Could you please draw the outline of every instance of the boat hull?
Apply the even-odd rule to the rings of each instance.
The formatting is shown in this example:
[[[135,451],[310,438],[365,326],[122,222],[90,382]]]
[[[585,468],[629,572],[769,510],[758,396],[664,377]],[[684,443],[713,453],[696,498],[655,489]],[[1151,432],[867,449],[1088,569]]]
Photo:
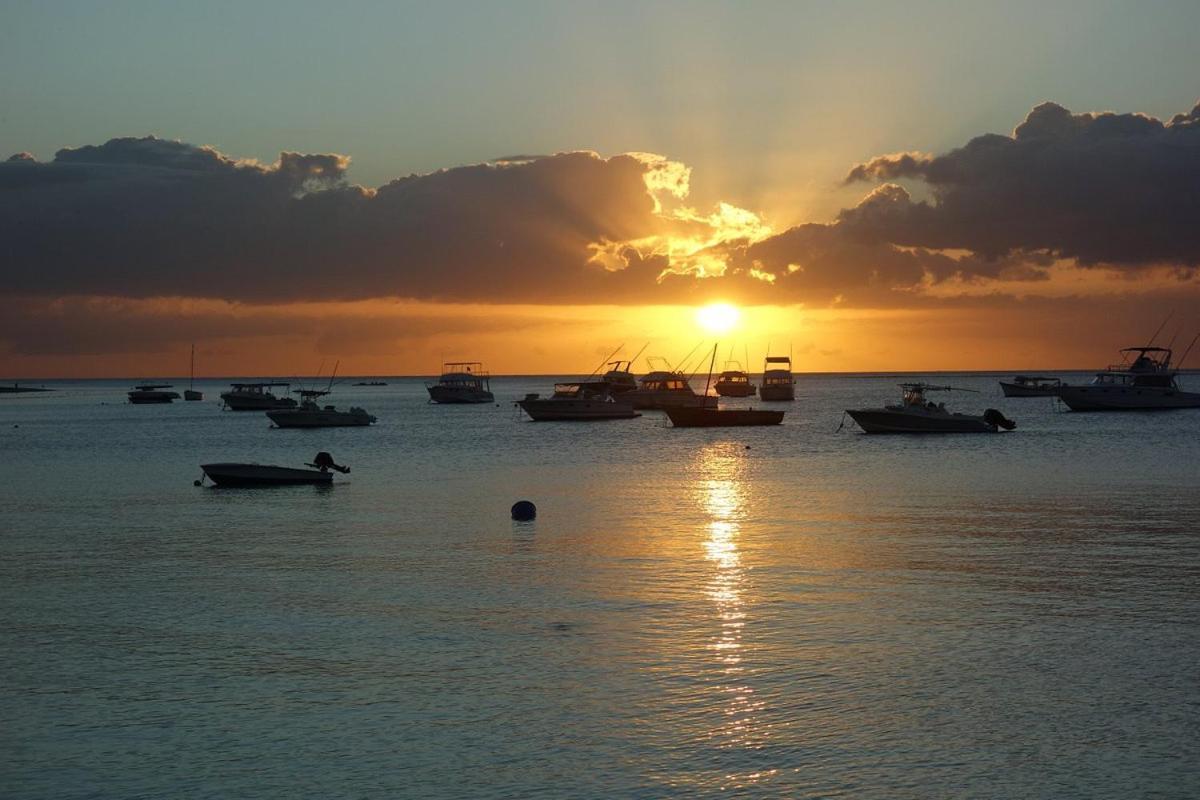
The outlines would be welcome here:
[[[747,397],[756,395],[756,387],[752,385],[738,384],[727,384],[717,383],[714,388],[718,395],[725,397]]]
[[[214,484],[224,487],[253,487],[299,485],[327,485],[332,483],[332,473],[313,470],[252,464],[233,463],[201,464],[202,471]]]
[[[518,404],[533,421],[597,421],[636,418],[642,416],[627,402],[555,400],[551,399],[518,400]]]
[[[630,401],[634,409],[645,410],[666,410],[672,408],[687,408],[716,407],[718,401],[717,397],[707,397],[690,392],[678,391],[648,391],[640,388],[623,394],[622,398]]]
[[[957,414],[937,415],[914,414],[886,409],[846,410],[846,412],[867,434],[930,433],[994,433],[998,430],[997,426],[988,423],[981,417]]]
[[[1034,387],[1003,381],[999,382],[1005,397],[1021,398],[1034,397],[1049,397],[1056,396],[1059,392],[1060,387],[1055,386],[1041,387]]]
[[[298,404],[296,400],[289,398],[266,397],[258,396],[253,397],[241,396],[229,393],[223,393],[221,398],[227,408],[233,411],[264,411],[295,408]]]
[[[155,404],[170,403],[179,398],[179,394],[175,392],[161,392],[153,391],[151,392],[130,392],[128,396],[128,401],[132,404]]]
[[[298,409],[296,410],[280,410],[267,412],[267,416],[278,428],[316,428],[339,427],[361,427],[368,426],[377,420],[369,414],[357,414],[348,412],[330,411],[310,411]]]
[[[426,387],[431,401],[440,404],[481,404],[494,402],[494,395],[490,391],[469,389],[434,385]]]
[[[764,385],[759,388],[759,394],[760,400],[768,402],[773,402],[794,401],[795,397],[794,385],[774,386],[770,386]]]
[[[185,401],[199,401],[203,400],[203,396],[202,392],[194,390],[185,390],[183,393]]]
[[[733,427],[778,425],[783,421],[784,411],[752,409],[679,408],[673,408],[665,410],[674,427]]]
[[[1057,395],[1072,411],[1137,411],[1200,408],[1200,393],[1184,392],[1177,389],[1164,387],[1082,386],[1062,386]]]

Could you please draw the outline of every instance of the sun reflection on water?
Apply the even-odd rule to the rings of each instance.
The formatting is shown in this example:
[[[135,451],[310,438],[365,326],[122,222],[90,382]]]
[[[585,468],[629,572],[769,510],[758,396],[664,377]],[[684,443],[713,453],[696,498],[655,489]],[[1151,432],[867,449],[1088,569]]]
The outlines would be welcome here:
[[[703,548],[712,570],[705,592],[713,604],[717,629],[706,646],[713,654],[720,673],[719,691],[723,694],[722,722],[708,734],[722,748],[758,747],[764,744],[764,732],[757,720],[764,703],[755,699],[753,689],[745,680],[747,668],[743,637],[747,616],[745,592],[747,578],[740,545],[741,523],[746,513],[746,487],[743,479],[744,459],[741,449],[728,442],[706,447],[699,455],[697,496],[701,506],[709,518]]]

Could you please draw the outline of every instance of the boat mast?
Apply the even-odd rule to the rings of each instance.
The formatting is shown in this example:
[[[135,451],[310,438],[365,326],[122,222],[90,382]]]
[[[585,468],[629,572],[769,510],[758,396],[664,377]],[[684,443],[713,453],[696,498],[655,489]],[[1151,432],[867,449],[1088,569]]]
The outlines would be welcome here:
[[[194,343],[192,343],[191,348],[190,368],[189,389],[194,389],[194,351],[195,353]]]
[[[1200,332],[1193,339],[1184,353],[1183,357],[1175,364],[1175,370],[1178,371],[1182,369],[1182,366],[1187,357],[1190,353],[1197,340],[1200,339]]]
[[[718,343],[715,342],[712,354],[704,393],[702,397],[707,397],[711,381],[712,374],[715,363],[715,358],[717,353]]]

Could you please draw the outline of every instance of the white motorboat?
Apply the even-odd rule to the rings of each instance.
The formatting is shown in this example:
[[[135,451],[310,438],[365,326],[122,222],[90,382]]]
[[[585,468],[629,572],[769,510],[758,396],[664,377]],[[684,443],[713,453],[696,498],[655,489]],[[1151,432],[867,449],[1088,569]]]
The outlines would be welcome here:
[[[481,362],[448,362],[443,365],[443,371],[437,382],[426,386],[431,402],[441,404],[472,404],[493,403],[494,396],[490,389],[490,376],[483,368]]]
[[[330,390],[313,390],[305,389],[296,391],[301,395],[301,402],[297,408],[272,410],[265,413],[278,428],[312,428],[368,426],[377,421],[376,417],[357,407],[352,407],[347,411],[339,411],[332,405],[319,406],[316,399],[330,394]]]
[[[755,395],[758,388],[751,382],[749,373],[742,369],[741,364],[735,361],[727,361],[724,370],[719,375],[714,385],[714,389],[722,397],[747,397]]]
[[[602,376],[602,380],[608,383],[610,394],[620,394],[636,390],[638,386],[637,380],[631,370],[632,361],[613,361],[606,364],[609,368]]]
[[[535,421],[591,421],[634,418],[642,416],[634,408],[629,392],[613,394],[612,387],[607,381],[582,381],[580,382],[555,384],[554,394],[548,398],[542,398],[536,393],[527,394],[517,405]]]
[[[201,465],[202,472],[216,485],[223,487],[257,487],[310,484],[315,485],[330,485],[332,481],[332,470],[348,474],[351,468],[336,464],[328,452],[320,452],[308,466],[313,469],[306,469],[247,463],[215,463]],[[203,481],[196,481],[198,486]]]
[[[169,384],[139,384],[128,392],[128,401],[132,404],[151,404],[168,403],[180,398],[179,393],[172,391],[164,391],[173,387]]]
[[[868,434],[907,433],[994,433],[1001,429],[1012,430],[1017,425],[995,409],[989,409],[979,416],[951,412],[947,410],[944,403],[936,403],[927,400],[926,393],[933,391],[974,391],[946,386],[936,386],[923,383],[903,383],[901,403],[880,408],[847,410],[847,414]]]
[[[1002,390],[1005,397],[1041,397],[1057,395],[1062,382],[1059,378],[1050,377],[1018,375],[1010,381],[999,381]]]
[[[762,381],[759,391],[759,398],[764,401],[793,401],[795,397],[794,379],[790,356],[768,356],[764,360],[764,367]]]
[[[1073,411],[1158,410],[1188,408],[1200,408],[1200,393],[1182,391],[1176,380],[1178,369],[1171,364],[1172,352],[1169,348],[1145,346],[1126,348],[1120,351],[1126,356],[1126,363],[1111,366],[1096,375],[1089,385],[1062,385],[1056,395]]]
[[[297,400],[286,396],[286,392],[290,384],[282,382],[263,382],[261,383],[234,383],[229,391],[223,392],[220,396],[226,408],[233,411],[260,411],[293,408],[297,406]],[[281,386],[285,393],[283,397],[276,396],[270,389]]]

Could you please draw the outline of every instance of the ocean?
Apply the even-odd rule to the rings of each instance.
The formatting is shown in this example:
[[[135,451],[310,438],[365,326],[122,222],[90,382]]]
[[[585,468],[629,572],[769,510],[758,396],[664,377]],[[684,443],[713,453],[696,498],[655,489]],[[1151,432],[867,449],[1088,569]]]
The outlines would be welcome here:
[[[1200,411],[1108,414],[1064,413],[1049,399],[1003,399],[994,375],[935,376],[981,392],[944,398],[956,410],[1001,409],[1019,428],[999,435],[869,437],[841,417],[843,409],[895,400],[899,376],[801,375],[782,427],[673,430],[656,411],[635,420],[580,424],[528,422],[511,405],[528,391],[549,392],[553,378],[495,378],[496,406],[430,406],[420,379],[387,379],[387,387],[336,386],[331,403],[363,406],[380,419],[371,429],[273,430],[263,414],[222,412],[218,397],[229,381],[200,380],[205,401],[148,407],[124,403],[129,381],[45,382],[58,392],[0,397],[0,797],[8,798],[831,798],[1197,798],[1200,782]],[[323,450],[353,469],[330,486],[240,490],[193,486],[202,462],[239,460],[298,466]],[[519,498],[537,503],[535,522],[512,522],[508,509]]]

